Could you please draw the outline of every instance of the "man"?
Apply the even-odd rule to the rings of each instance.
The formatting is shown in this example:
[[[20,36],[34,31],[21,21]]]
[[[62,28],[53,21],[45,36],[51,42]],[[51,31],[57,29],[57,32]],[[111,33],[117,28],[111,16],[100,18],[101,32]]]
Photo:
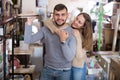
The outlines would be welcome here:
[[[62,34],[60,36],[56,34],[54,34],[46,27],[42,27],[36,34],[32,35],[31,34],[32,30],[31,26],[33,19],[29,17],[25,25],[25,29],[24,40],[26,43],[30,43],[34,42],[38,40],[42,40],[42,41],[45,45],[45,51],[46,53],[44,59],[45,61],[44,66],[42,71],[40,80],[70,80],[70,74],[71,64],[75,54],[76,46],[76,42],[75,38],[72,34],[72,28],[66,24],[66,20],[68,16],[68,11],[65,5],[61,4],[57,4],[54,8],[53,15],[53,21],[54,25],[60,29],[62,30],[58,31],[58,34]]]

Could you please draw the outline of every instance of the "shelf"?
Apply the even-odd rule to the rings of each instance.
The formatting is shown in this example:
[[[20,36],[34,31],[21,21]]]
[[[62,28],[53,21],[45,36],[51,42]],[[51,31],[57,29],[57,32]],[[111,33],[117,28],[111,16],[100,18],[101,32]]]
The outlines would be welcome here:
[[[27,73],[32,74],[33,73],[35,69],[35,65],[29,65],[28,64],[29,68],[24,68],[24,65],[21,65],[20,68],[18,68],[14,69],[14,74],[29,74]],[[12,68],[9,69],[10,75],[12,72]]]
[[[18,47],[16,48],[14,48],[14,55],[31,55],[32,54],[34,50],[31,48],[28,50],[22,50]],[[10,50],[8,54],[11,55],[12,55],[12,52]]]

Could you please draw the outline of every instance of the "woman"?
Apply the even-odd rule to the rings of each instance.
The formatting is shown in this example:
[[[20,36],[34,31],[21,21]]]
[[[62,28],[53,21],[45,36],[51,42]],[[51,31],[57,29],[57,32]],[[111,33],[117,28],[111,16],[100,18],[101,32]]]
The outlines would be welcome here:
[[[86,59],[87,61],[86,51],[92,51],[93,47],[92,46],[92,41],[93,43],[92,38],[92,25],[90,16],[86,13],[82,13],[78,14],[78,15],[72,23],[71,25],[73,29],[73,33],[76,38],[77,43],[77,47],[75,57],[74,57],[72,66],[73,66],[71,70],[71,80],[86,80]]]
[[[93,39],[92,41],[92,25],[90,16],[86,13],[82,13],[78,14],[78,15],[71,24],[71,25],[73,29],[73,35],[75,36],[77,44],[77,47],[75,56],[73,60],[71,72],[71,80],[86,80],[86,62],[87,58],[86,53],[88,51],[92,51],[93,47],[92,46]],[[60,33],[64,32],[64,33],[66,32],[62,31],[54,26],[55,25],[51,25],[53,24],[50,20],[46,20],[45,22],[44,20],[44,24],[52,31],[50,32],[56,33],[60,36],[58,37],[62,37],[61,35],[63,35]],[[64,40],[66,40],[65,38]],[[63,37],[64,38],[64,35]]]

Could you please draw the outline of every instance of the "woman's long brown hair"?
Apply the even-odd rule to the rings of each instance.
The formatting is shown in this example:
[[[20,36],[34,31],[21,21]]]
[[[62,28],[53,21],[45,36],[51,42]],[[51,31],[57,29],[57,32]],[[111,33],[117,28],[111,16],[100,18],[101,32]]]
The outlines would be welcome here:
[[[86,13],[81,13],[77,16],[82,15],[83,15],[83,16],[85,19],[84,28],[81,29],[83,30],[80,29],[81,32],[82,30],[82,34],[83,40],[82,45],[83,49],[90,51],[94,50],[93,49],[93,37],[92,30],[93,32],[92,28],[92,24],[90,16]]]

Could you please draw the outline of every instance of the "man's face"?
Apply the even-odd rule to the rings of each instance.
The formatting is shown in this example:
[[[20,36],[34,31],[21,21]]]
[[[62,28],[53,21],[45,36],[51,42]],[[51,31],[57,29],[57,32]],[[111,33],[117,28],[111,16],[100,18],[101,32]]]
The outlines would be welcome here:
[[[61,26],[65,24],[66,22],[67,16],[68,18],[68,14],[66,10],[67,9],[64,9],[59,11],[55,10],[53,14],[53,18],[57,26]]]

